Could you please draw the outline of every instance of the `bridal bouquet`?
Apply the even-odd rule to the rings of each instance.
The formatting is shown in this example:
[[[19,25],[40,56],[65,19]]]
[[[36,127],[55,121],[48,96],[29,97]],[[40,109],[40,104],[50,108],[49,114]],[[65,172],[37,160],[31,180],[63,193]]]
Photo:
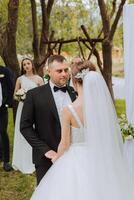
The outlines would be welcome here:
[[[20,101],[24,101],[26,97],[26,90],[25,90],[22,88],[18,90],[15,94],[15,100]]]

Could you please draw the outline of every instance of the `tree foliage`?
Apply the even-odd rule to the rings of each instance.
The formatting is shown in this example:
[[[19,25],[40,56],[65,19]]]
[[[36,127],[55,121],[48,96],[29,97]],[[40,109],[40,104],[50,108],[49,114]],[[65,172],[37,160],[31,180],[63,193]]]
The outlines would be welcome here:
[[[19,9],[19,16],[18,20],[17,37],[16,43],[17,45],[17,50],[18,54],[22,54],[23,55],[28,54],[32,54],[32,44],[31,46],[32,40],[31,42],[32,34],[32,21],[31,12],[31,8],[29,0],[22,0],[21,2],[20,0]]]
[[[99,56],[96,47],[98,47],[95,43],[91,41],[91,37],[96,38],[101,36],[102,40],[104,38],[102,44],[103,60],[103,65],[101,70],[102,63],[99,58],[98,63],[100,63],[100,69],[104,76],[110,90],[112,87],[111,81],[112,67],[112,53],[113,41],[117,45],[122,42],[122,24],[118,23],[121,16],[123,6],[126,0],[77,0],[73,1],[69,0],[25,0],[21,1],[13,0],[1,0],[0,9],[1,9],[0,20],[0,35],[2,32],[2,27],[8,26],[14,24],[12,19],[10,21],[9,15],[11,19],[12,17],[11,12],[14,16],[14,13],[11,9],[7,11],[7,5],[11,2],[12,8],[14,11],[13,2],[19,2],[19,10],[20,11],[16,10],[16,17],[19,13],[18,23],[17,27],[17,19],[14,17],[14,21],[16,24],[14,27],[14,39],[16,36],[16,41],[14,40],[13,46],[15,52],[17,43],[17,54],[25,54],[29,53],[34,55],[34,62],[37,69],[38,70],[46,60],[49,55],[52,54],[54,49],[60,53],[59,49],[60,49],[63,40],[68,39],[75,38],[86,37],[91,47],[89,48],[93,54]],[[79,38],[76,44],[62,45],[62,50],[68,51],[72,55],[78,55],[80,51],[82,54],[82,48],[85,53],[86,47],[82,43],[80,47]],[[9,36],[5,38],[10,41],[6,47],[4,47],[4,43],[2,43],[4,49],[5,49],[3,58],[6,64],[14,65],[11,67],[14,68],[15,64],[13,59],[11,63],[11,58],[10,54],[13,55],[10,44],[11,40],[10,34],[7,35]],[[51,43],[49,42],[55,39],[61,39],[59,43]],[[16,61],[16,65],[17,67],[17,60],[15,57]],[[16,55],[16,52],[13,53]],[[15,32],[17,28],[17,32]]]
[[[97,37],[98,32],[101,28],[102,24],[100,16],[98,4],[97,0],[91,1],[93,0],[76,0],[72,2],[71,0],[55,0],[54,4],[50,18],[50,33],[53,29],[55,31],[54,38],[62,38],[66,39],[78,37],[83,35],[83,34],[80,28],[81,25],[84,24],[90,34],[91,37]],[[17,54],[33,54],[32,45],[32,27],[31,6],[29,0],[24,0],[20,1],[19,8],[19,13],[17,33],[17,42],[16,40],[17,48]],[[2,26],[3,29],[7,21],[7,7],[9,0],[0,0],[0,31]],[[122,24],[120,24],[117,29],[117,32],[114,39],[114,43],[117,47],[122,45]],[[42,25],[42,20],[40,3],[38,0],[37,7],[38,32],[40,36]],[[73,54],[79,52],[79,48],[77,44],[73,44],[69,45],[64,45],[63,50],[67,51]],[[109,13],[112,9],[111,2],[113,1],[108,1],[108,7]],[[130,4],[134,2],[133,0],[129,0]]]

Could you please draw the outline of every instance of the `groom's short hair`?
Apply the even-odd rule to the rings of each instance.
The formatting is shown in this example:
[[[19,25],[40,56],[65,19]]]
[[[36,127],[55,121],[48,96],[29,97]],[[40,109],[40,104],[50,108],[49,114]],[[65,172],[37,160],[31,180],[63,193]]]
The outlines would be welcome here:
[[[48,66],[55,61],[62,63],[67,60],[66,59],[64,56],[60,55],[51,55],[48,59]]]

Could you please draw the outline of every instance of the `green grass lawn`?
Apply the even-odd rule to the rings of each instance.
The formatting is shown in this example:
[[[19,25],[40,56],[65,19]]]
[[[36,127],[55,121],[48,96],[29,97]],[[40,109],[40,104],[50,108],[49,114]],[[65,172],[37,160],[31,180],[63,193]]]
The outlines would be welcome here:
[[[0,163],[0,199],[3,200],[29,200],[32,193],[35,187],[36,183],[35,174],[31,175],[25,175],[19,172],[14,171],[10,172],[5,172],[2,167],[2,163]],[[13,130],[14,132],[13,121],[12,112],[13,111],[9,110],[9,123],[8,130],[10,139],[10,143],[11,153],[12,155],[13,139]],[[118,116],[119,116],[123,113],[125,113],[125,101],[123,100],[116,100],[116,108]]]
[[[17,171],[7,172],[4,171],[2,167],[3,167],[1,162],[0,165],[0,200],[29,200],[32,193],[35,187],[36,183],[36,181],[35,174],[31,175],[25,175]],[[14,129],[13,122],[13,118],[11,109],[9,109],[9,122],[8,131],[10,139],[10,145],[11,153],[12,155],[13,139],[13,135]]]

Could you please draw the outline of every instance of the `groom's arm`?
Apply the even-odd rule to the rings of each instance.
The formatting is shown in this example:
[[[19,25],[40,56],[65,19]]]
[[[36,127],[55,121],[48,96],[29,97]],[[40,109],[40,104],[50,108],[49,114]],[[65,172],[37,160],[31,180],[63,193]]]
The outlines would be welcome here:
[[[32,90],[30,91],[28,91],[27,96],[25,100],[24,105],[22,111],[21,119],[20,124],[20,130],[22,134],[28,142],[32,147],[37,149],[43,157],[45,154],[47,152],[52,149],[43,141],[41,140],[40,139],[36,133],[34,127],[33,128],[34,120],[34,108],[33,101]]]

